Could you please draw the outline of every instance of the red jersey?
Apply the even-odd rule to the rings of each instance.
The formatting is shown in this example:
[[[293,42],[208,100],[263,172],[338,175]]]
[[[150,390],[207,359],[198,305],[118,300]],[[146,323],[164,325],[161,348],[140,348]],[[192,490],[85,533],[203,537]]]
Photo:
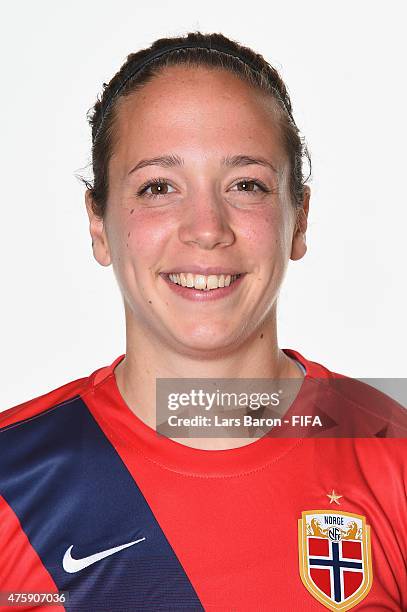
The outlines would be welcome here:
[[[134,414],[121,397],[113,371],[124,355],[90,375],[0,414],[0,592],[68,592],[68,599],[44,610],[123,612],[141,610],[277,611],[360,610],[407,610],[407,449],[404,414],[395,410],[393,401],[366,385],[350,385],[348,395],[333,384],[337,379],[351,381],[291,350],[284,351],[303,365],[307,372],[295,402],[295,414],[338,414],[348,409],[356,416],[384,403],[392,409],[381,418],[379,409],[369,425],[374,430],[371,437],[264,437],[237,449],[207,451],[192,448],[157,434]]]

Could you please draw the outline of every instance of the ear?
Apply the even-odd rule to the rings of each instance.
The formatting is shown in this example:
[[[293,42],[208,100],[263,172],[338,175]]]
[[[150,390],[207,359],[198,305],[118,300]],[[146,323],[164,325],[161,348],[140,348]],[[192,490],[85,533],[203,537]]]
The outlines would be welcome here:
[[[89,229],[92,241],[93,254],[98,263],[104,266],[109,266],[111,263],[111,256],[106,233],[104,219],[96,214],[93,207],[93,199],[91,190],[87,189],[85,193],[85,203],[90,225],[89,224]]]
[[[299,260],[304,256],[307,250],[306,239],[307,222],[309,209],[310,191],[310,187],[306,186],[304,188],[304,195],[302,207],[297,212],[295,227],[293,237],[291,254],[290,258],[293,260]]]

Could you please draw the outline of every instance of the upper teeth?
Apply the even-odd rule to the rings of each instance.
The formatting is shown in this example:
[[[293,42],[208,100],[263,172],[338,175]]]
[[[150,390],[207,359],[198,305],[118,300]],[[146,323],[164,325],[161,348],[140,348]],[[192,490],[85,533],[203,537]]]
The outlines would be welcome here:
[[[228,286],[240,275],[226,275],[222,274],[218,275],[212,275],[206,276],[201,274],[183,273],[176,274],[169,274],[170,281],[185,287],[193,287],[200,290],[209,290]]]

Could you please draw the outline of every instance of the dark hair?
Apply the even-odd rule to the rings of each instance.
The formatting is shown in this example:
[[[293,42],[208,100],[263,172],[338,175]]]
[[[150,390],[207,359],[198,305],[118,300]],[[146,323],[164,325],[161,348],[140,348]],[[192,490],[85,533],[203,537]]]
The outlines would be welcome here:
[[[311,172],[311,159],[306,145],[293,118],[291,101],[285,85],[277,71],[262,56],[219,33],[204,34],[200,32],[191,32],[184,37],[164,38],[158,39],[148,48],[129,55],[126,61],[108,84],[103,83],[104,91],[88,114],[88,120],[92,130],[92,156],[93,184],[82,178],[86,186],[91,190],[94,212],[101,217],[105,216],[108,191],[108,167],[114,148],[115,126],[117,114],[118,100],[138,90],[167,67],[182,64],[196,67],[200,66],[225,69],[262,91],[271,95],[277,103],[282,138],[290,164],[290,176],[289,187],[294,206],[298,208],[302,206],[305,182],[309,179]],[[305,180],[303,173],[303,162],[304,156],[308,161],[310,172]],[[172,50],[172,47],[189,43],[195,47]],[[136,67],[145,60],[149,62],[139,70]],[[149,55],[160,55],[149,61]],[[222,52],[211,47],[220,47]],[[160,53],[169,47],[170,51]]]

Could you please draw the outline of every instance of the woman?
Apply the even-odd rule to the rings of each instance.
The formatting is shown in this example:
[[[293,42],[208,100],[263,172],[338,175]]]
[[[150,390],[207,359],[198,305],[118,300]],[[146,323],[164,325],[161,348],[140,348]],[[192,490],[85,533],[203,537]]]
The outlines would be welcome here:
[[[123,296],[126,321],[126,353],[94,373],[2,414],[0,483],[2,523],[2,590],[68,592],[69,600],[59,604],[70,610],[320,610],[400,610],[407,609],[405,507],[405,444],[402,438],[404,424],[395,404],[371,388],[341,376],[291,350],[281,350],[277,344],[276,301],[289,260],[304,257],[310,192],[303,175],[303,158],[308,154],[293,118],[289,96],[279,75],[260,55],[219,34],[189,33],[185,38],[159,39],[148,49],[132,54],[106,87],[91,114],[94,183],[85,192],[94,256],[102,266],[112,265]],[[283,427],[268,427],[268,435],[255,434],[246,426],[222,426],[220,434],[194,436],[192,423],[175,431],[171,438],[156,434],[156,388],[161,379],[265,379],[297,383],[295,399],[278,412]]]

